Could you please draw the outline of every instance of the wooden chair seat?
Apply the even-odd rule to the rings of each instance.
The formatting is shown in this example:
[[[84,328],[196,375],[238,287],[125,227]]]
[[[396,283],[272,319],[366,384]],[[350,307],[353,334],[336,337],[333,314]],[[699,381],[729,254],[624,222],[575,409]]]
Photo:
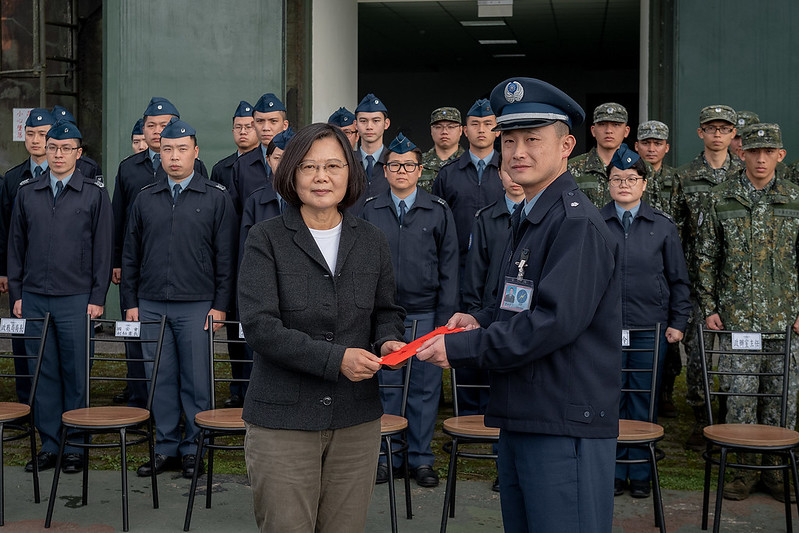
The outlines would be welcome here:
[[[458,436],[465,437],[498,438],[500,432],[499,428],[493,428],[485,426],[484,419],[484,415],[466,415],[464,416],[454,417],[447,419],[443,422],[443,427],[444,431]]]
[[[718,443],[731,445],[764,447],[777,447],[796,446],[799,442],[799,432],[780,427],[757,424],[718,424],[705,427],[703,431],[706,438]]]
[[[408,422],[406,418],[397,415],[383,414],[381,418],[381,433],[385,435],[386,434],[399,432],[405,430],[408,426]]]
[[[201,412],[195,415],[195,423],[199,426],[209,429],[245,429],[245,425],[242,419],[242,408],[220,408]]]
[[[150,411],[142,408],[122,406],[98,406],[93,407],[77,409],[65,412],[62,416],[62,422],[67,425],[93,427],[131,425],[147,421],[150,417]]]
[[[0,402],[0,422],[12,421],[28,415],[30,412],[30,405],[14,402]]]
[[[617,440],[621,442],[630,441],[640,441],[658,439],[664,437],[664,428],[660,425],[644,421],[621,419],[619,421],[619,435]]]

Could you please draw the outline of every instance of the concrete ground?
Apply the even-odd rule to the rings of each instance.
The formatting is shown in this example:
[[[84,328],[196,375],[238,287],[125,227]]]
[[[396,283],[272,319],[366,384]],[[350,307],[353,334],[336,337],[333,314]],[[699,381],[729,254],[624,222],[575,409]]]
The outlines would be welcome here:
[[[122,529],[120,475],[112,471],[91,471],[89,477],[89,505],[80,506],[80,475],[61,476],[51,532],[108,532]],[[130,531],[151,532],[176,532],[182,530],[187,501],[189,482],[173,471],[159,475],[160,509],[152,509],[149,479],[138,478],[132,471],[129,479]],[[192,519],[191,532],[255,531],[250,488],[245,476],[215,476],[212,509],[204,508],[205,486],[199,491]],[[1,528],[2,533],[26,533],[44,531],[43,526],[52,478],[52,470],[41,473],[42,503],[34,504],[31,476],[20,467],[7,467],[5,471],[5,527]],[[450,519],[448,531],[466,533],[502,530],[499,496],[484,482],[459,481],[456,518]],[[756,493],[743,502],[724,501],[722,532],[785,532],[784,507],[766,494]],[[428,533],[439,531],[444,491],[444,484],[434,489],[412,488],[413,520],[405,519],[403,483],[399,479],[396,483],[399,512],[399,531]],[[700,531],[701,493],[669,490],[664,492],[667,531],[684,533]],[[613,533],[654,532],[652,499],[634,500],[626,494],[615,499]],[[375,489],[369,513],[367,532],[390,532],[387,485],[377,485]],[[798,521],[795,505],[793,511],[794,520]]]

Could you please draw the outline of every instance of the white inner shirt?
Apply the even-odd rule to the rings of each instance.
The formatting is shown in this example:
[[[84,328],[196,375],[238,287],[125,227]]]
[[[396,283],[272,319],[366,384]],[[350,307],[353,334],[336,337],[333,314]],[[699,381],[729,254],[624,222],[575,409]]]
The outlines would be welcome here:
[[[335,273],[339,245],[343,220],[333,228],[326,230],[317,230],[309,228],[309,230],[327,263],[331,273]]]

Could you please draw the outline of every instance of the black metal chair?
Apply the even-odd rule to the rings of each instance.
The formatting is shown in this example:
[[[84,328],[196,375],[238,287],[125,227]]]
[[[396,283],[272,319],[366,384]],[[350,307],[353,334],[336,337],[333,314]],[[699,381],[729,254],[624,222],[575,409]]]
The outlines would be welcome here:
[[[394,476],[393,455],[397,453],[403,454],[403,468],[402,473],[405,486],[406,518],[413,519],[410,486],[410,475],[408,467],[408,446],[405,434],[409,423],[405,416],[413,357],[410,357],[402,370],[386,370],[392,372],[400,371],[404,372],[402,384],[380,384],[381,390],[402,389],[401,411],[399,415],[383,414],[381,418],[381,440],[386,450],[392,450],[392,453],[387,453],[382,449],[379,455],[387,457],[389,498],[392,533],[397,533],[397,520],[396,497],[394,483]],[[415,340],[417,335],[417,323],[415,319],[411,325],[411,340]],[[385,372],[381,368],[380,372]]]
[[[458,389],[474,388],[479,389],[489,389],[489,385],[477,384],[458,384],[455,368],[451,370],[451,377],[453,400],[454,416],[443,421],[443,432],[451,438],[449,450],[450,457],[440,531],[445,532],[447,528],[448,518],[455,518],[455,506],[457,471],[457,458],[488,459],[496,461],[497,453],[472,450],[472,445],[496,444],[499,440],[499,429],[485,426],[484,415],[467,415],[459,416],[459,409],[457,395]],[[466,451],[458,448],[463,445],[469,446]]]
[[[246,430],[242,415],[242,408],[216,408],[215,387],[217,383],[248,382],[248,379],[238,378],[219,377],[216,370],[217,364],[226,366],[231,362],[251,362],[216,355],[215,351],[216,345],[246,344],[246,340],[242,338],[218,338],[214,330],[214,324],[233,325],[241,325],[236,321],[216,321],[209,317],[208,335],[210,350],[210,397],[211,409],[198,413],[195,417],[195,423],[200,430],[195,461],[194,473],[189,491],[187,507],[184,523],[184,531],[189,531],[196,491],[199,477],[203,451],[207,449],[208,453],[208,461],[206,485],[206,508],[211,508],[213,476],[214,450],[243,450],[243,444],[216,443],[216,439],[234,436],[243,436]]]
[[[58,454],[45,523],[45,529],[50,527],[55,503],[64,449],[67,444],[84,449],[83,460],[82,505],[88,505],[88,451],[93,448],[103,448],[120,447],[121,460],[123,531],[129,531],[127,468],[127,446],[148,442],[151,465],[155,463],[154,440],[154,419],[151,411],[165,328],[166,317],[162,316],[161,321],[139,322],[142,334],[146,328],[158,329],[158,334],[152,338],[120,336],[108,337],[98,337],[95,333],[95,325],[109,326],[114,331],[117,321],[91,318],[86,315],[86,404],[84,408],[68,411],[62,414],[62,429]],[[128,380],[147,381],[149,389],[145,408],[112,405],[108,406],[92,406],[92,382],[115,382]],[[150,377],[136,378],[126,377],[125,366],[131,359],[125,357],[123,349],[121,354],[96,354],[96,342],[125,343],[150,343],[156,346],[154,359],[134,360],[145,365],[151,365]],[[96,435],[119,433],[119,442],[91,442],[90,436]],[[158,509],[158,497],[156,471],[154,467],[151,474],[153,507]],[[110,370],[117,368],[116,373]]]
[[[654,336],[654,346],[650,348],[632,348],[628,346],[622,346],[622,352],[626,353],[645,352],[653,352],[653,358],[651,366],[643,368],[622,367],[622,374],[645,373],[651,374],[650,388],[632,388],[623,386],[622,393],[647,395],[649,404],[647,421],[619,419],[619,435],[617,439],[617,447],[643,449],[649,454],[646,458],[618,459],[615,461],[620,464],[649,464],[651,469],[655,524],[664,533],[666,531],[662,499],[657,462],[665,457],[665,453],[656,447],[656,443],[664,438],[664,428],[655,423],[655,411],[657,403],[657,391],[658,365],[660,358],[660,340],[662,328],[662,324],[658,324],[653,328],[637,328],[626,330],[632,333],[647,333],[651,332]]]
[[[26,378],[31,379],[31,387],[28,403],[14,402],[0,402],[0,526],[4,526],[4,474],[3,469],[4,443],[28,438],[30,442],[30,448],[33,467],[33,486],[35,503],[40,503],[39,476],[36,448],[36,436],[32,406],[34,405],[42,356],[50,323],[50,316],[48,312],[43,318],[37,319],[28,318],[12,324],[21,327],[21,331],[17,333],[0,333],[0,339],[39,341],[35,355],[26,353],[22,354],[0,354],[0,358],[14,361],[23,360],[30,366],[29,361],[35,360],[36,364],[33,373],[27,372],[22,374],[14,372],[0,374],[0,378],[11,385],[8,390],[15,390],[15,379]],[[30,325],[41,323],[40,328],[31,328]],[[38,334],[33,334],[30,329],[39,329]],[[8,429],[10,434],[6,435]],[[1,319],[5,321],[10,319]]]
[[[786,525],[787,531],[793,531],[790,498],[789,470],[792,475],[794,486],[799,488],[795,450],[799,442],[799,432],[786,428],[787,402],[797,400],[789,397],[790,350],[791,324],[783,331],[752,332],[712,331],[719,334],[719,349],[714,349],[705,338],[705,328],[698,324],[702,369],[709,424],[702,432],[708,444],[704,454],[705,466],[702,519],[702,529],[707,530],[711,469],[715,463],[719,468],[713,530],[717,533],[720,529],[724,480],[727,467],[749,470],[782,470],[783,475]],[[780,426],[739,423],[718,423],[714,418],[711,400],[715,395],[721,399],[735,397],[772,398],[780,400]],[[778,370],[745,368],[734,371],[725,370],[726,365],[708,368],[708,358],[717,357],[720,362],[726,358],[755,357],[761,365],[765,362],[781,362]],[[729,461],[727,456],[731,453],[766,454],[781,457],[782,463],[774,465],[755,465]],[[754,378],[760,382],[756,392],[733,390],[722,384],[715,386],[715,377],[721,382],[739,376]],[[763,379],[779,380],[779,387],[770,392],[761,392]],[[782,343],[781,350],[764,349],[766,343]],[[759,337],[761,348],[751,341]]]

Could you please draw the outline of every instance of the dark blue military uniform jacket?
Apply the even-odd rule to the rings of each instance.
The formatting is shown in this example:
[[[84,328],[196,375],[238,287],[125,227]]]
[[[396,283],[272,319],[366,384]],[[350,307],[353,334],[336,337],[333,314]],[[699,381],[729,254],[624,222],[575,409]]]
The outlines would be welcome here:
[[[624,328],[651,327],[658,323],[685,332],[692,306],[690,298],[690,284],[685,260],[676,225],[668,215],[642,201],[639,210],[630,227],[627,237],[617,215],[615,202],[611,201],[601,209],[601,213],[611,231],[619,243],[621,292],[622,323]]]
[[[472,230],[466,262],[464,279],[462,283],[464,308],[467,313],[474,313],[485,307],[492,306],[496,299],[500,274],[500,266],[508,240],[511,234],[509,226],[510,216],[504,198],[487,206],[476,213]]]
[[[409,313],[426,313],[435,312],[435,325],[444,325],[457,309],[458,301],[458,261],[457,236],[451,212],[444,201],[417,187],[417,198],[405,215],[403,225],[400,225],[390,191],[386,191],[378,196],[367,199],[361,217],[377,226],[386,234],[391,252],[395,278],[397,283],[397,302]]]
[[[166,174],[162,166],[154,170],[150,159],[148,149],[132,155],[120,161],[116,178],[112,203],[114,212],[115,242],[114,268],[121,268],[122,252],[130,210],[136,197],[142,188],[161,179],[166,179]],[[207,170],[202,160],[196,159],[194,163],[194,173],[207,178]]]
[[[113,219],[111,205],[107,192],[101,181],[86,178],[76,169],[54,206],[49,169],[37,179],[30,178],[20,184],[14,205],[9,236],[8,272],[10,299],[12,303],[21,298],[23,291],[50,296],[89,294],[89,304],[103,306],[110,281],[113,246]]]
[[[232,187],[232,178],[233,166],[239,157],[238,152],[234,152],[234,153],[217,162],[212,169],[210,179],[215,182],[223,185],[230,191]]]
[[[173,207],[169,182],[165,177],[141,190],[132,207],[123,252],[121,294],[123,309],[137,308],[139,299],[162,301],[212,301],[212,309],[228,311],[231,301],[237,254],[237,217],[230,198],[224,187],[195,174]]]
[[[255,190],[265,186],[271,186],[273,177],[271,169],[264,160],[260,143],[256,148],[246,153],[241,155],[233,165],[231,177],[232,189],[230,193],[236,210],[239,214],[242,212],[245,201]]]
[[[475,214],[482,208],[493,202],[501,200],[504,195],[504,191],[498,171],[499,154],[495,153],[491,161],[484,171],[481,182],[479,183],[476,169],[467,150],[462,156],[441,168],[436,179],[433,184],[432,192],[446,201],[453,213],[458,235],[461,268],[465,267],[466,255],[468,251],[469,241]]]
[[[378,160],[374,163],[371,176],[366,178],[364,194],[347,210],[355,216],[359,216],[362,211],[366,200],[379,195],[390,189],[389,185],[385,177],[385,172],[384,168],[388,154],[388,149],[384,147]],[[364,171],[360,174],[365,177],[365,170],[361,156],[360,148],[356,148],[355,153],[356,160],[361,164],[360,168]]]
[[[239,263],[243,254],[245,241],[251,227],[260,222],[280,215],[280,207],[277,195],[271,186],[265,186],[255,190],[245,202],[241,218],[239,245]]]
[[[525,249],[529,251],[529,265],[523,275],[534,287],[530,310],[517,313],[489,308],[474,315],[483,328],[445,336],[448,359],[453,367],[474,367],[490,370],[491,394],[485,418],[487,424],[511,431],[588,438],[615,438],[618,433],[618,414],[621,383],[620,292],[617,273],[618,245],[597,210],[580,190],[571,174],[565,172],[547,187],[521,226],[507,250],[501,277],[518,275],[517,262]]]

